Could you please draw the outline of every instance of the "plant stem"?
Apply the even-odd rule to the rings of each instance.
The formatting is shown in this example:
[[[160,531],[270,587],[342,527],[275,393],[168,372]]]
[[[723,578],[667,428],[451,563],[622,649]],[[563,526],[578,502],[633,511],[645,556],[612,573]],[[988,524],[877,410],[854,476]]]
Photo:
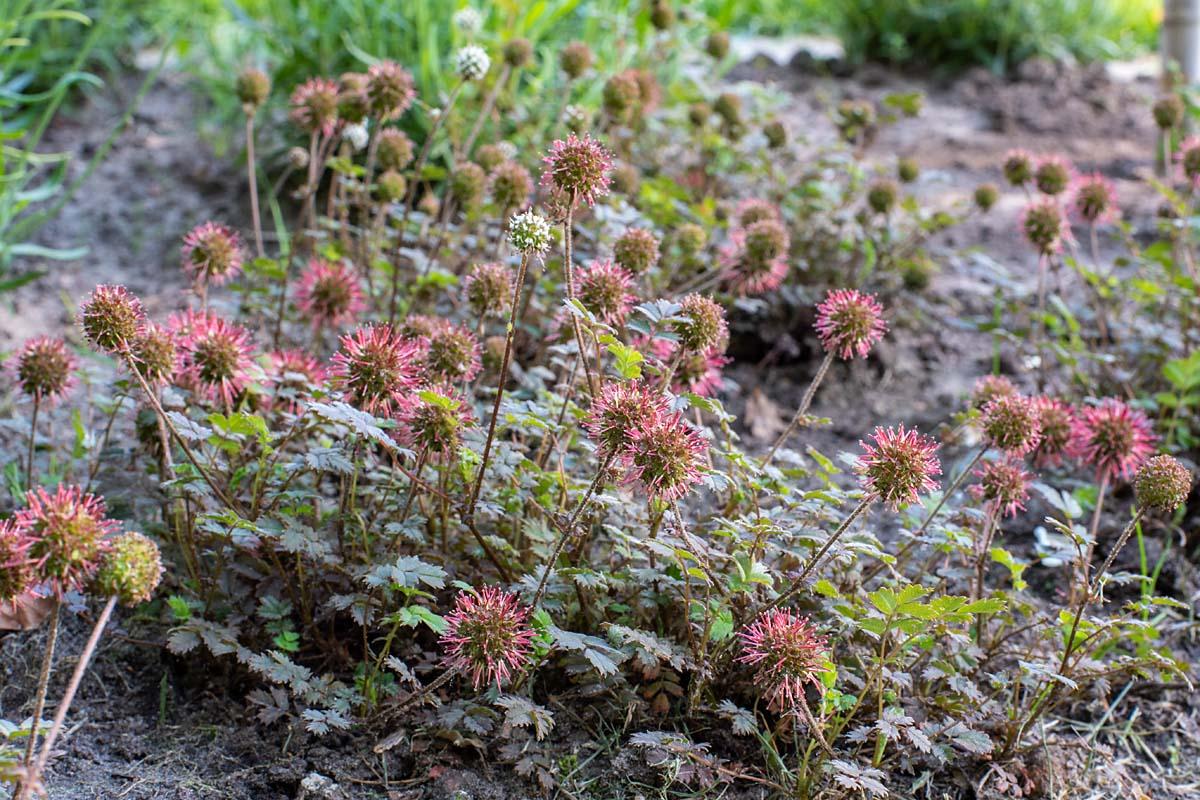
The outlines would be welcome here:
[[[986,446],[978,451],[972,459],[945,490],[933,509],[927,516],[909,541],[896,553],[895,560],[898,561],[908,554],[919,543],[919,539],[926,531],[951,495],[955,493],[975,466],[985,454],[987,450]],[[862,577],[863,584],[883,570],[882,563],[878,566],[873,568]]]
[[[782,432],[761,463],[761,468],[766,468],[771,462],[777,451],[797,428],[806,415],[815,395],[817,389],[823,380],[833,361],[834,353],[831,351],[826,354],[808,387],[795,414],[786,429]]]
[[[402,711],[442,687],[461,672],[457,667],[452,667],[441,674],[437,679],[414,692],[390,712],[395,713]],[[404,737],[405,729],[390,735],[375,745],[373,749],[374,753],[381,754],[395,747]]]
[[[595,475],[584,496],[580,501],[565,528],[560,534],[559,538],[547,562],[538,586],[529,607],[536,609],[544,594],[548,583],[549,576],[568,541],[574,533],[576,524],[606,474],[614,456],[610,454],[604,460]]]
[[[41,748],[33,774],[35,778],[40,777],[49,759],[54,744],[62,728],[65,718],[96,648],[99,640],[113,612],[117,599],[115,596],[109,598],[96,622],[81,654],[62,698],[58,704],[52,726]]]
[[[217,497],[231,510],[241,515],[242,511],[239,504],[235,503],[216,483],[205,468],[201,465],[190,447],[180,434],[164,410],[155,393],[149,386],[137,368],[126,344],[122,349],[127,359],[131,372],[139,383],[154,409],[175,439],[188,459]]]
[[[458,151],[459,157],[470,157],[472,147],[494,106],[503,87],[508,81],[511,74],[511,66],[506,63],[503,67],[500,75],[487,96],[474,125],[463,145]]]
[[[34,466],[35,444],[38,417],[41,400],[41,392],[38,391],[34,393],[27,455],[26,486],[26,491],[32,491],[34,484]]]
[[[781,606],[801,591],[805,580],[817,568],[823,557],[832,546],[850,526],[857,519],[867,511],[876,498],[872,495],[866,495],[831,535],[788,588],[773,601],[760,611],[765,612]]]
[[[563,224],[564,236],[564,267],[566,278],[568,300],[572,301],[576,300],[576,289],[573,262],[573,218],[575,205],[577,201],[577,193],[573,190],[569,194],[567,213]],[[587,379],[589,390],[593,397],[598,396],[599,386],[587,358],[587,353],[578,316],[571,312],[571,317],[577,346]]]
[[[417,189],[421,181],[421,176],[433,142],[442,125],[452,109],[461,91],[464,82],[460,80],[453,89],[444,107],[436,117],[424,142],[413,168],[413,178],[409,186],[403,212],[397,230],[397,251],[403,246],[406,225],[415,201]],[[399,268],[394,264],[389,305],[389,324],[395,324],[399,287]]]
[[[252,109],[246,116],[246,143],[248,179],[248,184],[257,256],[262,259],[265,255],[258,195],[255,150],[255,114]]]
[[[478,473],[468,506],[467,514],[469,518],[473,517],[489,462],[497,424],[509,371],[517,324],[521,296],[527,272],[529,257],[528,253],[522,253],[507,329],[505,349],[503,354],[496,396],[486,438]]]
[[[60,622],[62,599],[56,594],[51,611],[46,647],[40,672],[30,731],[23,762],[24,766],[30,771],[16,793],[16,800],[26,800],[31,794],[35,784],[33,768],[40,723],[44,710],[49,681],[52,669]]]

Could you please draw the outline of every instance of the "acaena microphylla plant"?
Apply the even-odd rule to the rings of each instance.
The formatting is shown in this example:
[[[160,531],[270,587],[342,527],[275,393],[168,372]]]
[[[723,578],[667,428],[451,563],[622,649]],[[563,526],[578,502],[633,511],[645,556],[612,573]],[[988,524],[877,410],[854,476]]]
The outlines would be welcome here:
[[[205,398],[228,409],[232,408],[237,398],[249,383],[256,368],[253,360],[249,331],[214,314],[203,314],[194,318],[190,328],[181,340],[185,366],[183,382]]]
[[[982,408],[980,425],[987,444],[1013,456],[1023,457],[1037,447],[1041,436],[1041,414],[1037,403],[1034,399],[1019,394],[995,397]]]
[[[704,456],[709,446],[700,433],[687,423],[679,412],[656,416],[640,423],[629,431],[629,441],[621,455],[627,474],[627,480],[638,482],[652,499],[670,502],[677,501],[689,492],[703,478]]]
[[[409,704],[434,692],[459,675],[468,676],[476,692],[490,685],[500,688],[525,668],[533,652],[534,630],[529,623],[530,609],[522,604],[517,597],[496,586],[486,586],[477,591],[461,591],[456,598],[454,608],[445,618],[445,627],[440,636],[445,672],[435,680],[420,689],[405,702]],[[380,741],[374,748],[375,753],[386,752],[401,742],[405,731],[400,731]]]
[[[1033,179],[1036,188],[1043,194],[1053,197],[1066,193],[1071,185],[1074,175],[1071,165],[1063,158],[1059,156],[1051,155],[1039,159],[1034,170]]]
[[[472,311],[479,317],[482,325],[482,318],[489,315],[502,316],[510,306],[513,289],[513,273],[506,265],[495,262],[485,262],[472,267],[464,281],[464,296]]]
[[[388,324],[369,324],[341,337],[339,350],[334,354],[331,363],[332,382],[344,392],[352,405],[377,416],[387,416],[400,408],[420,381],[419,350],[417,344],[403,337]]]
[[[199,294],[205,298],[208,286],[221,285],[237,275],[242,269],[244,255],[240,237],[231,228],[209,221],[194,228],[185,236],[181,252],[184,270],[191,278]]]
[[[970,408],[977,410],[981,410],[992,400],[1002,396],[1012,396],[1018,394],[1019,390],[1007,376],[994,374],[990,374],[981,377],[976,380],[972,388],[970,398]]]
[[[83,589],[96,571],[100,560],[111,546],[110,539],[119,524],[107,518],[104,500],[77,487],[60,484],[51,494],[40,486],[26,494],[26,507],[19,510],[13,518],[19,536],[29,543],[25,552],[38,581],[44,585],[53,598],[46,648],[39,677],[33,716],[34,725],[27,744],[24,763],[27,769],[33,766],[37,743],[37,728],[44,709],[48,684],[52,670],[63,596],[69,591]],[[28,793],[19,789],[18,797]]]
[[[825,355],[789,424],[780,435],[763,461],[763,466],[770,464],[777,450],[782,447],[805,418],[817,391],[836,356],[846,361],[856,357],[865,358],[887,330],[882,307],[873,295],[865,294],[853,289],[830,290],[818,306],[815,328],[825,351]]]
[[[631,444],[635,430],[650,426],[670,412],[670,400],[665,394],[646,383],[637,381],[615,382],[605,384],[600,395],[593,399],[591,410],[583,423],[588,435],[597,446],[598,453],[601,459],[608,460],[624,453]]]
[[[870,442],[859,440],[863,452],[854,468],[864,495],[790,584],[767,608],[781,607],[804,588],[806,579],[817,569],[826,553],[855,521],[869,510],[874,501],[881,501],[893,510],[917,501],[920,495],[938,488],[935,479],[942,471],[937,455],[938,445],[931,438],[901,424],[896,427],[877,427],[870,437]]]
[[[32,543],[30,535],[11,518],[0,521],[0,608],[19,602],[23,595],[34,586],[36,575],[34,566],[29,557],[29,549]]]
[[[62,339],[46,337],[36,337],[25,342],[12,365],[12,372],[21,391],[32,399],[33,406],[30,421],[26,465],[26,485],[32,487],[34,480],[34,461],[38,416],[43,403],[53,405],[63,398],[69,391],[74,381],[75,360]]]
[[[1059,399],[1043,395],[1034,398],[1038,416],[1040,436],[1031,456],[1033,463],[1040,467],[1051,467],[1060,465],[1066,457],[1070,455],[1073,438],[1075,414],[1073,407]]]
[[[637,296],[633,290],[634,280],[632,274],[625,268],[608,260],[599,259],[594,261],[579,270],[579,299],[585,308],[606,324],[616,327],[622,326],[637,300]]]
[[[730,232],[729,243],[721,249],[720,254],[723,278],[733,292],[742,296],[759,296],[777,289],[782,283],[789,270],[787,256],[791,238],[782,223],[773,219],[762,219],[744,228],[737,228]]]
[[[456,457],[464,429],[473,423],[470,409],[457,390],[447,386],[439,386],[431,389],[420,391],[398,411],[397,418],[400,424],[396,431],[401,442],[419,453],[419,458],[437,461],[447,461]]]
[[[130,294],[125,287],[114,285],[98,285],[80,307],[79,322],[85,336],[94,347],[110,354],[126,354],[131,343],[142,330],[146,322],[145,312],[140,299]]]
[[[106,603],[95,623],[57,707],[51,727],[41,748],[33,770],[31,783],[35,783],[45,769],[80,684],[94,654],[96,647],[117,603],[132,607],[149,600],[160,583],[163,570],[159,548],[155,543],[140,533],[128,532],[114,537],[98,565],[90,587],[93,594],[107,598]]]
[[[358,276],[350,266],[341,261],[333,262],[318,258],[312,258],[302,274],[296,289],[296,303],[303,316],[309,320],[314,329],[335,328],[355,320],[366,306]]]
[[[613,247],[613,258],[617,264],[635,275],[641,275],[649,271],[658,263],[660,256],[660,247],[658,239],[650,231],[640,228],[630,228],[617,239]]]
[[[999,459],[985,463],[974,473],[979,482],[971,487],[970,493],[985,504],[985,517],[975,539],[975,581],[971,596],[976,599],[982,597],[986,567],[989,560],[991,544],[1001,518],[1014,516],[1025,508],[1031,476],[1025,469],[1022,462],[1010,454]],[[979,624],[982,632],[982,619]]]
[[[481,350],[476,336],[464,326],[443,320],[438,323],[426,338],[421,341],[423,352],[421,363],[426,379],[435,382],[471,382],[481,369]]]
[[[1007,152],[1002,164],[1002,171],[1006,181],[1014,187],[1025,187],[1033,181],[1035,168],[1033,157],[1026,151],[1017,149]]]
[[[577,278],[574,265],[573,230],[575,207],[580,202],[590,206],[600,197],[608,193],[613,162],[612,154],[586,132],[582,138],[571,133],[565,140],[555,140],[543,160],[545,167],[541,179],[541,185],[551,191],[554,204],[562,206],[563,258],[566,279],[565,284],[567,301],[575,302],[577,298]],[[577,357],[583,365],[590,391],[594,395],[600,387],[589,357],[579,318],[572,313],[571,317],[578,351]]]
[[[755,681],[767,697],[771,709],[781,714],[798,713],[808,719],[805,687],[810,685],[821,691],[820,674],[824,671],[829,652],[828,642],[809,620],[789,610],[772,609],[764,612],[752,623],[737,633],[742,650],[736,661],[755,667]]]

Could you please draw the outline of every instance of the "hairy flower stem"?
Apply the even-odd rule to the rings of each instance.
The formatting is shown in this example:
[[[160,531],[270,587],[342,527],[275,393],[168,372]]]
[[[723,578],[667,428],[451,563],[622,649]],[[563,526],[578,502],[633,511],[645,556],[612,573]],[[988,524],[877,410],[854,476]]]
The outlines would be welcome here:
[[[797,410],[786,429],[782,432],[761,463],[761,467],[765,469],[772,461],[777,451],[798,427],[807,414],[816,392],[826,375],[834,359],[834,352],[827,352],[805,393]]]
[[[397,226],[397,251],[403,246],[408,219],[415,204],[417,190],[421,180],[421,176],[434,140],[442,125],[454,106],[461,91],[464,81],[460,79],[451,92],[444,107],[437,115],[423,144],[413,168],[413,177],[407,191],[407,195],[400,220]],[[394,263],[391,284],[388,323],[393,325],[396,320],[400,272]]]
[[[517,325],[520,302],[529,262],[529,254],[523,252],[518,272],[506,335],[506,340],[497,387],[497,391],[480,464],[467,509],[467,518],[473,518],[488,466],[505,388],[507,382]]]
[[[218,486],[207,470],[200,464],[198,459],[187,443],[176,428],[159,401],[156,394],[147,383],[134,364],[133,357],[127,344],[123,344],[120,349],[130,365],[130,372],[134,375],[150,402],[156,413],[166,426],[185,455],[220,501],[236,513],[242,515],[242,508]]]
[[[761,613],[780,607],[790,600],[803,589],[805,580],[816,570],[825,555],[835,542],[843,535],[850,525],[867,511],[876,498],[874,495],[866,495],[829,537],[825,543],[809,561],[799,576],[793,580],[788,589],[781,593],[777,598],[762,609]]]
[[[52,725],[42,745],[33,773],[34,779],[39,778],[44,771],[57,738],[60,733],[67,714],[73,702],[76,693],[93,656],[99,640],[109,621],[117,601],[116,596],[111,596],[107,601],[89,636],[62,697],[57,706]]]
[[[564,240],[564,267],[566,275],[566,284],[568,300],[576,301],[576,287],[575,272],[573,262],[573,227],[574,211],[577,200],[577,193],[573,190],[569,194],[566,216],[563,224]],[[576,342],[584,368],[590,393],[593,397],[598,396],[600,386],[588,360],[580,321],[577,315],[572,311],[571,315]]]
[[[444,672],[435,680],[417,690],[407,698],[396,706],[389,710],[390,714],[394,715],[405,710],[439,689],[459,674],[461,670],[457,667],[451,667]],[[408,731],[403,729],[390,735],[376,744],[373,749],[373,753],[380,754],[393,748],[401,742]]]
[[[34,765],[34,755],[36,751],[39,729],[45,704],[54,658],[60,623],[62,600],[59,596],[55,595],[50,613],[46,647],[40,672],[30,730],[23,761],[27,774],[25,780],[15,793],[15,800],[25,800],[32,796],[33,788],[36,784]]]
[[[33,397],[33,408],[31,417],[27,456],[26,481],[26,490],[32,491],[34,484],[34,466],[35,444],[38,417],[41,400],[41,391],[36,391]]]
[[[265,257],[261,219],[258,196],[255,149],[255,114],[253,110],[249,110],[246,115],[246,154],[248,178],[248,184],[257,257],[261,258]]]
[[[559,538],[547,562],[536,591],[530,604],[530,608],[537,608],[545,592],[548,582],[549,576],[568,541],[574,535],[577,522],[588,505],[612,463],[614,456],[609,454],[604,460],[595,475],[585,494],[578,504],[565,528],[560,534]]]
[[[508,83],[512,69],[510,65],[506,63],[496,81],[486,97],[479,114],[467,138],[457,152],[456,158],[469,157],[474,144],[481,131],[483,126],[490,115],[503,88]]]
[[[1090,581],[1090,568],[1096,545],[1099,525],[1104,502],[1111,482],[1106,474],[1100,481],[1096,502],[1089,527],[1089,538],[1086,552],[1080,566],[1081,572],[1082,584],[1086,589]]]

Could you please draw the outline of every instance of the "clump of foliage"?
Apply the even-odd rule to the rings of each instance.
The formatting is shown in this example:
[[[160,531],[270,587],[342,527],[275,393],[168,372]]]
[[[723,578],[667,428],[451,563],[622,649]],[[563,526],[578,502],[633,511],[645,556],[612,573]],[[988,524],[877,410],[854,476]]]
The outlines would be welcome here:
[[[140,526],[164,548],[170,650],[200,664],[218,658],[264,687],[248,695],[261,723],[319,735],[368,727],[379,758],[420,736],[470,742],[549,790],[562,783],[550,732],[583,718],[619,726],[663,782],[703,792],[744,780],[790,796],[889,795],[889,775],[968,773],[984,782],[1031,782],[1044,741],[1040,723],[1121,678],[1185,672],[1145,612],[1178,605],[1149,591],[1122,606],[1107,602],[1118,553],[1146,523],[1170,525],[1191,492],[1192,472],[1168,452],[1185,434],[1183,418],[1123,395],[1102,369],[1125,360],[1113,330],[1135,322],[1111,301],[1111,276],[1076,252],[1074,233],[1108,231],[1117,203],[1104,181],[1043,157],[1004,171],[1031,199],[1023,226],[1041,282],[1036,304],[1022,297],[1008,320],[1028,374],[984,379],[942,438],[974,443],[964,462],[952,466],[936,436],[899,420],[860,434],[859,452],[828,457],[807,442],[813,401],[830,372],[873,356],[914,300],[909,276],[929,237],[995,205],[998,189],[976,193],[976,207],[926,208],[864,157],[880,126],[920,111],[920,96],[894,95],[881,105],[847,100],[830,110],[843,139],[802,159],[762,131],[776,122],[766,101],[659,73],[657,52],[685,40],[675,15],[649,7],[646,48],[631,46],[611,73],[596,70],[577,43],[547,52],[483,39],[445,51],[434,94],[400,62],[378,61],[363,73],[285,77],[252,67],[225,88],[244,114],[251,218],[200,223],[182,242],[181,267],[192,290],[175,313],[155,321],[123,286],[99,286],[79,304],[80,335],[114,367],[101,442],[65,453],[42,441],[32,414],[20,509],[0,532],[0,601],[53,597],[52,630],[64,591],[89,588],[107,601],[81,668],[116,603],[147,600],[159,578],[157,547],[141,534],[120,534],[91,487],[105,446],[127,425],[137,437],[129,447],[158,504]],[[731,342],[782,308],[812,312],[811,343],[825,354],[802,400],[768,453],[750,452],[722,401]],[[1037,597],[1011,539],[1035,491],[1049,511],[1062,598]],[[34,411],[70,402],[73,361],[49,341],[24,348],[17,373]],[[26,752],[6,776],[33,793],[74,691],[61,701],[39,757],[33,752],[54,657],[52,634]],[[294,144],[280,194],[260,191],[253,142],[265,125]],[[1074,326],[1051,284],[1066,264],[1090,278],[1095,312]],[[736,763],[694,731],[718,726],[752,743],[756,758]],[[1185,322],[1195,300],[1147,291],[1142,311]],[[84,479],[47,493],[39,484],[53,468]],[[288,97],[287,123],[262,114],[275,97]],[[1080,342],[1105,325],[1105,360]],[[1190,247],[1190,227],[1165,224],[1176,248]],[[1154,264],[1187,281],[1164,244]],[[405,122],[421,108],[430,124],[418,133]],[[1116,539],[1106,536],[1105,513],[1120,518]],[[686,47],[681,56],[709,66],[712,58]],[[1072,378],[1055,382],[1052,359]]]

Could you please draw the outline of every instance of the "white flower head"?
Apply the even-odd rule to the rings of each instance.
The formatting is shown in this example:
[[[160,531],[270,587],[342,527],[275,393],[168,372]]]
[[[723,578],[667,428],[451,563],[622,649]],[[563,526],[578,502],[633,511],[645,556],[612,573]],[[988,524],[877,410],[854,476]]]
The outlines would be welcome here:
[[[591,123],[591,114],[587,108],[576,104],[568,104],[563,111],[563,121],[566,127],[570,130],[576,132],[586,129]]]
[[[528,211],[514,216],[510,219],[508,238],[514,249],[524,254],[540,255],[549,249],[552,239],[552,229],[550,223],[543,217],[532,211]]]
[[[342,136],[345,140],[349,142],[355,151],[361,151],[366,147],[369,141],[369,133],[365,123],[349,124],[343,129]]]
[[[452,18],[452,22],[455,28],[468,36],[476,34],[481,30],[483,21],[479,12],[474,8],[469,6],[460,9],[453,14]]]
[[[467,45],[459,49],[455,57],[455,69],[458,76],[467,81],[481,80],[487,73],[490,67],[490,58],[487,53],[482,47],[475,45]]]

